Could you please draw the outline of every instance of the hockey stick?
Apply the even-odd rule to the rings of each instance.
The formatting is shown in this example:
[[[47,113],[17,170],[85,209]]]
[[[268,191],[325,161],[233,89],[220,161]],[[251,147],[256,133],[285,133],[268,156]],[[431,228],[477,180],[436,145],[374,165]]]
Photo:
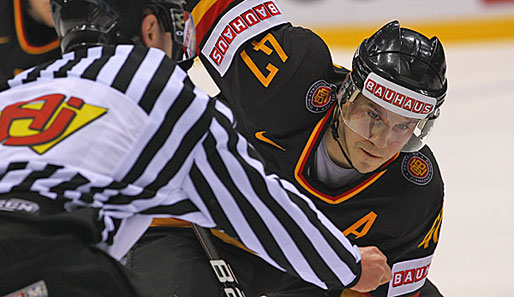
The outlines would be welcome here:
[[[192,223],[192,227],[206,254],[218,280],[222,284],[224,288],[225,295],[228,297],[246,297],[242,290],[238,286],[239,284],[233,272],[228,263],[223,260],[216,247],[216,246],[211,237],[212,236],[211,232],[207,229]]]

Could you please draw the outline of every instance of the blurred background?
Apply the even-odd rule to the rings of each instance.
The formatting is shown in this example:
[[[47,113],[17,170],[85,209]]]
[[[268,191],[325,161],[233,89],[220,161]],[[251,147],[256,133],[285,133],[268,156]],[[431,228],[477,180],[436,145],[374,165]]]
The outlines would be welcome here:
[[[436,35],[443,43],[447,55],[449,90],[441,115],[428,142],[437,157],[445,182],[446,194],[445,210],[438,249],[434,258],[429,276],[445,296],[458,297],[514,296],[514,175],[512,171],[514,167],[514,110],[514,0],[279,0],[279,4],[288,19],[296,25],[310,28],[321,36],[330,47],[335,63],[350,68],[353,53],[361,41],[390,20],[397,19],[402,26],[409,27],[430,36]],[[200,65],[196,64],[192,72],[193,80],[209,93],[215,94],[217,89],[204,73]]]

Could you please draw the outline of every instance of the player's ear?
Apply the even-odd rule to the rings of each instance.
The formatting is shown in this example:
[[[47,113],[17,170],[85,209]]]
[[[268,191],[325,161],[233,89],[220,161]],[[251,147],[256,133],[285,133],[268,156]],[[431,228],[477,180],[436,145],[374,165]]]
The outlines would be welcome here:
[[[143,19],[141,25],[141,40],[143,44],[147,47],[153,47],[157,42],[159,37],[160,27],[158,20],[156,16],[152,14],[147,14]]]

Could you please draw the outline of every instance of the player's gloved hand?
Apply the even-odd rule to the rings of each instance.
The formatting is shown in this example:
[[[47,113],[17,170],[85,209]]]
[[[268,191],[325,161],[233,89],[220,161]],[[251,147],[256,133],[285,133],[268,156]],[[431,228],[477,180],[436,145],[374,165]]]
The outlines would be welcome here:
[[[366,247],[359,247],[361,255],[361,263],[362,271],[360,279],[356,285],[351,288],[351,289],[361,293],[375,290],[379,286],[390,281],[392,278],[392,272],[387,263],[387,258],[376,246],[370,246]]]

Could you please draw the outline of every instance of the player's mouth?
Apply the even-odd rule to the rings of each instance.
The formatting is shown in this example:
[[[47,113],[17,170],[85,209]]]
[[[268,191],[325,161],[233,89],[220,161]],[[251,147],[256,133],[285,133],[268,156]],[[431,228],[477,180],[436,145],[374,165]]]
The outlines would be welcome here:
[[[370,158],[375,159],[381,159],[382,157],[377,154],[375,154],[371,153],[366,150],[362,148],[361,147],[362,152],[367,156]]]

